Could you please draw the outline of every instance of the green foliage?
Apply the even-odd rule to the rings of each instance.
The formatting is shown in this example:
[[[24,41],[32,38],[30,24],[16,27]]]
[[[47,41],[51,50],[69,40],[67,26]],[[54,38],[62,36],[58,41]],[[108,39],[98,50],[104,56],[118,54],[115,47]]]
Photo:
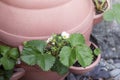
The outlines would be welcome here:
[[[35,49],[36,52],[45,53],[43,51],[46,45],[47,44],[43,41],[39,40],[31,40],[33,41],[24,42],[24,46],[27,47],[32,47],[30,48]]]
[[[0,80],[10,80],[8,79],[12,76],[14,67],[16,63],[17,59],[19,56],[18,49],[17,48],[13,48],[6,46],[4,46],[0,45]]]
[[[76,49],[76,55],[78,56],[76,56],[79,63],[82,67],[84,67],[88,66],[92,63],[93,59],[92,51],[88,46],[84,45],[80,46],[77,46]]]
[[[101,52],[99,48],[96,48],[94,51],[94,55],[98,56]]]
[[[114,4],[111,9],[105,12],[103,18],[104,16],[104,20],[109,21],[111,21],[116,20],[120,25],[120,4],[116,3],[118,4]]]
[[[29,65],[38,65],[42,70],[46,71],[50,70],[55,71],[60,74],[62,75],[68,72],[69,67],[73,65],[77,60],[81,66],[85,67],[91,64],[93,60],[94,55],[93,53],[95,52],[95,55],[97,55],[99,54],[99,50],[98,49],[94,51],[94,52],[89,47],[85,45],[85,40],[82,34],[76,33],[69,36],[68,34],[64,32],[64,34],[55,34],[50,37],[47,41],[47,42],[39,40],[36,40],[28,41],[24,43],[24,47],[21,56],[21,60]]]
[[[10,55],[8,56],[15,60],[17,60],[17,59],[19,56],[18,49],[17,48],[14,48],[10,49],[10,50],[8,54]]]
[[[65,74],[70,70],[67,69],[69,68],[65,66],[59,61],[61,60],[57,59],[56,60],[53,67],[52,66],[51,70],[56,72],[60,74],[60,75],[64,75]]]
[[[40,67],[45,71],[51,70],[50,69],[53,65],[55,61],[55,59],[52,55],[44,53],[44,51],[46,44],[44,41],[38,40],[33,40],[31,41],[25,42],[24,44],[24,48],[22,52],[21,59],[21,60],[29,65],[35,65],[36,64]]]
[[[69,41],[71,45],[71,46],[75,46],[85,44],[85,40],[83,35],[78,33],[74,33],[76,34],[71,34],[69,40]]]
[[[15,64],[16,64],[17,59],[19,56],[18,49],[16,48],[11,48],[7,46],[0,46],[0,54],[1,58],[0,56],[0,62],[1,66],[3,66],[5,70],[9,70],[13,69]]]
[[[22,61],[28,64],[29,65],[35,65],[37,62],[37,57],[34,55],[24,55],[24,52],[23,55],[21,57]]]
[[[71,46],[67,46],[63,47],[61,51],[59,56],[60,58],[61,63],[66,66],[69,67],[74,64],[76,60],[77,60],[79,64],[83,67],[86,67],[92,63],[94,55],[92,49],[91,51],[90,47],[88,47],[85,43],[85,41],[83,35],[82,35],[78,33],[74,33],[76,34],[71,34],[69,39],[68,40]],[[98,54],[99,54],[99,51],[95,49],[95,53]]]
[[[55,57],[51,56],[53,55],[47,54],[43,54],[45,55],[39,55],[37,60],[37,64],[44,70],[46,71],[50,70],[50,69],[53,65],[55,62]]]
[[[61,48],[67,45],[69,45],[69,43],[66,38],[65,40],[61,35],[57,35],[55,34],[50,37],[51,38],[53,39],[49,40],[49,42],[47,44],[47,46],[45,52],[52,55],[56,57],[59,55]]]
[[[1,63],[5,70],[9,70],[13,69],[15,65],[15,61],[12,59],[10,59],[6,57],[2,57],[0,60]]]
[[[10,80],[11,75],[12,77],[13,71],[14,70],[4,70],[1,66],[0,69],[0,80]]]
[[[61,51],[59,56],[60,58],[61,63],[68,67],[72,66],[75,62],[76,60],[76,55],[74,51],[74,49],[73,51],[70,47],[66,46],[64,47],[63,47]]]

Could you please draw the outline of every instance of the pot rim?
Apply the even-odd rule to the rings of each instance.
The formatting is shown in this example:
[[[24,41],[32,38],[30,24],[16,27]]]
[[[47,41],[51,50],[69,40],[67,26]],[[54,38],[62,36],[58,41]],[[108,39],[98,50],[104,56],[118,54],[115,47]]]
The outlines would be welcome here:
[[[50,36],[48,35],[38,37],[40,36],[36,36],[32,37],[30,36],[26,36],[13,34],[0,29],[0,33],[2,33],[6,35],[11,36],[15,38],[20,38],[29,39],[27,40],[32,39],[37,39],[42,38],[40,39],[44,40]],[[69,30],[68,30],[65,32],[71,33],[75,32],[76,30],[76,33],[79,29],[79,25],[80,26],[84,24],[88,21],[88,19],[93,11],[93,7],[92,2],[91,0],[90,2],[91,6],[90,4],[90,9],[88,13],[90,14],[86,15],[85,19],[79,24],[73,28]],[[81,32],[84,33],[86,32]],[[93,13],[93,15],[94,15],[94,14]]]
[[[18,7],[18,8],[31,9],[38,9],[49,8],[54,7],[60,5],[62,5],[66,3],[72,1],[70,0],[2,0],[0,1],[11,6]]]
[[[23,62],[17,66],[20,67],[24,68],[24,69],[26,72],[27,73],[31,72],[29,73],[34,72],[35,72],[39,74],[43,73],[42,74],[44,73],[45,75],[46,73],[49,74],[54,74],[60,77],[60,79],[58,80],[62,80],[70,73],[68,72],[63,75],[61,75],[54,71],[48,70],[50,71],[44,71],[37,65],[35,65],[31,66]]]
[[[15,80],[20,79],[23,75],[24,77],[25,71],[23,68],[15,68],[15,71],[17,72],[14,73],[10,79],[11,80]]]
[[[31,40],[36,39],[46,40],[50,35],[49,34],[45,35],[31,36],[27,35],[29,36],[17,34],[5,31],[5,30],[0,29],[0,37],[1,35],[2,39],[0,39],[0,41],[6,44],[13,46],[15,46],[15,47],[22,44],[23,41]],[[91,0],[88,0],[89,2],[88,1],[89,5],[89,9],[88,13],[85,17],[83,21],[81,22],[76,26],[75,25],[72,29],[64,30],[67,32],[71,34],[71,33],[78,32],[82,32],[80,33],[85,34],[86,32],[84,29],[84,27],[82,27],[82,30],[81,27],[82,26],[86,26],[86,23],[88,23],[92,24],[93,20],[94,13],[92,12],[94,12],[93,9],[93,5]],[[14,40],[12,39],[17,40],[16,43],[12,41]],[[86,27],[86,29],[90,29],[90,27]],[[92,19],[90,21],[87,19]],[[24,9],[19,9],[22,10]],[[7,40],[4,40],[5,39]],[[8,41],[9,40],[11,41]]]

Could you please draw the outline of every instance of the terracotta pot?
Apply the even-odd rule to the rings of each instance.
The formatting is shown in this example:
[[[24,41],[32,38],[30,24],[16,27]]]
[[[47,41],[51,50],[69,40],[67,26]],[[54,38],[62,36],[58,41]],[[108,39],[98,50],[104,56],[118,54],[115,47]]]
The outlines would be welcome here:
[[[52,80],[64,80],[64,79],[68,74],[69,73],[65,74],[67,75],[61,76],[55,72],[49,71],[46,72],[41,70],[38,66],[29,66],[26,64],[22,64],[18,66],[24,68],[26,73],[25,73],[24,77],[19,80],[49,80],[47,79]]]
[[[89,36],[91,32],[93,24],[94,11],[93,6],[92,0],[35,0],[37,1],[33,0],[1,0],[0,3],[0,41],[12,46],[17,46],[21,44],[23,43],[21,42],[28,40],[39,39],[46,40],[51,34],[56,33],[60,33],[64,31],[68,32],[69,33],[73,33],[78,32],[82,33],[85,37],[87,42],[89,41]]]
[[[69,71],[75,74],[83,74],[88,72],[94,69],[95,66],[99,63],[101,58],[101,54],[99,54],[99,55],[95,61],[90,65],[84,68],[83,67],[79,67],[71,66],[69,70],[71,70]],[[97,47],[95,44],[93,45],[96,47]],[[93,44],[93,43],[92,42],[92,44]]]
[[[94,16],[94,25],[98,24],[99,23],[103,20],[103,14],[105,13],[100,13],[102,14],[98,14]],[[107,0],[108,6],[106,10],[106,11],[110,9],[110,2],[111,1]]]
[[[23,8],[32,9],[39,8],[37,9],[44,8],[48,8],[61,5],[62,4],[66,4],[64,3],[68,2],[72,0],[24,0],[26,1],[22,0],[1,0],[1,1],[13,6]]]
[[[25,72],[26,71],[22,68],[16,68],[15,71],[16,71],[10,79],[11,80],[17,80],[24,76]]]

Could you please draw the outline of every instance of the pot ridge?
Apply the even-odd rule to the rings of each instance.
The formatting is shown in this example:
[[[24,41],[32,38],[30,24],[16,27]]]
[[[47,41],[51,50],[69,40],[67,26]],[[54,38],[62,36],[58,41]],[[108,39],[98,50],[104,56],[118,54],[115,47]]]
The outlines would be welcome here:
[[[3,3],[16,7],[27,9],[38,9],[49,8],[53,7],[67,3],[68,2],[72,0],[1,0]]]

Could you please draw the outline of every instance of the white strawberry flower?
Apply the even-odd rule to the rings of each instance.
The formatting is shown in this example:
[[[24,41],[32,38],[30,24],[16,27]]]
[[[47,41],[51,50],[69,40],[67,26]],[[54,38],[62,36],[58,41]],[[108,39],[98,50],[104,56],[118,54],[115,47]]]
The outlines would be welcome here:
[[[55,45],[55,42],[52,42],[53,45]]]
[[[18,58],[16,64],[21,64],[21,62],[20,58]]]
[[[63,38],[64,39],[66,39],[70,37],[70,34],[66,32],[62,32],[61,35]]]
[[[52,42],[53,36],[49,37],[51,38],[47,38],[49,39],[45,42],[49,43],[51,40]]]

